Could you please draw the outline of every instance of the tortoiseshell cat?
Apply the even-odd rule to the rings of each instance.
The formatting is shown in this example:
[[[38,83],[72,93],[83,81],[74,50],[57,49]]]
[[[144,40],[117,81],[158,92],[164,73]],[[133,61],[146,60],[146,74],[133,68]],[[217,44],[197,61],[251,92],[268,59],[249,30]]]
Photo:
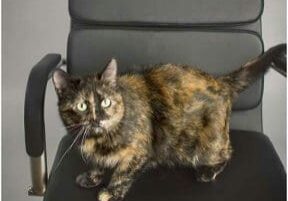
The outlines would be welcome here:
[[[93,75],[81,77],[72,77],[60,69],[55,71],[53,75],[53,82],[59,98],[59,109],[62,120],[67,128],[79,129],[76,138],[83,142],[79,145],[85,157],[93,163],[94,167],[91,171],[83,173],[76,178],[76,182],[83,187],[92,187],[100,184],[105,168],[111,168],[115,169],[112,175],[109,185],[100,192],[98,197],[100,201],[122,200],[132,184],[137,174],[146,168],[160,164],[172,166],[178,164],[196,169],[198,180],[206,182],[213,180],[223,169],[230,158],[232,150],[229,139],[229,120],[233,99],[271,65],[277,65],[280,60],[286,59],[286,45],[279,45],[269,50],[261,56],[249,62],[230,74],[216,78],[199,70],[195,70],[189,66],[168,64],[156,66],[142,74],[129,74],[117,77],[117,67],[116,60],[112,59],[101,76]]]

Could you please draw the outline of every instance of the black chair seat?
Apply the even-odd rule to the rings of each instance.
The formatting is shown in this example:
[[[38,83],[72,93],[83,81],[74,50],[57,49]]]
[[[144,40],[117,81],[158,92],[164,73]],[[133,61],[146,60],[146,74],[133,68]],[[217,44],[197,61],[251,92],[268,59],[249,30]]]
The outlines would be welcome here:
[[[234,150],[232,159],[223,172],[218,176],[216,181],[211,183],[200,183],[196,181],[193,170],[188,168],[180,168],[169,169],[163,167],[148,171],[140,176],[129,192],[125,200],[130,201],[210,201],[280,201],[286,200],[286,174],[282,165],[268,137],[260,133],[243,131],[231,131],[231,139]],[[54,169],[63,153],[72,142],[72,137],[68,135],[62,139],[51,173],[48,186],[44,200],[47,201],[91,201],[97,200],[97,190],[100,188],[88,189],[83,189],[78,187],[75,183],[75,177],[80,173],[86,170],[87,166],[83,162],[77,150],[73,149],[65,158],[57,170]]]

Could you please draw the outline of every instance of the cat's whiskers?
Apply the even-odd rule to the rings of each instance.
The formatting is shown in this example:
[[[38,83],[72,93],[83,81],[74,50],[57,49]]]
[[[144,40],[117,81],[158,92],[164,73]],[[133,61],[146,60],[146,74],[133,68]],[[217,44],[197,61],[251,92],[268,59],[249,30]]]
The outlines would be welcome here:
[[[73,131],[78,128],[80,127],[78,126],[73,126],[65,127],[67,126],[63,126],[61,127],[60,127],[56,129],[58,133],[59,132],[68,132],[66,131],[70,132]]]
[[[82,126],[74,126],[76,127],[66,128],[66,131],[70,134],[74,135],[76,132],[77,134],[80,128],[81,130]]]
[[[89,124],[85,123],[79,123],[77,124],[73,124],[68,126],[64,126],[65,129],[66,127],[66,129],[70,134],[74,135],[75,134],[75,130],[78,134],[77,130],[80,129],[84,128]]]
[[[87,126],[85,129],[85,130],[82,136],[82,139],[80,148],[81,152],[81,156],[84,162],[87,163],[86,157],[84,156],[83,149],[84,144],[88,134],[88,132],[86,131],[90,130],[90,127]]]
[[[85,130],[82,136],[82,138],[80,146],[81,156],[82,160],[86,163],[86,160],[84,156],[83,152],[84,138],[86,134],[87,128],[85,128]]]
[[[104,136],[108,136],[108,140],[110,141],[111,144],[113,141],[112,132],[106,132],[106,135]]]
[[[68,147],[59,160],[56,166],[55,165],[55,170],[53,171],[56,171],[60,165],[67,154],[72,148],[81,135],[82,135],[84,127],[81,127],[81,128],[78,132],[76,136],[70,146]]]
[[[76,124],[72,124],[68,126],[64,126],[64,127],[69,128],[79,126],[86,125],[82,123],[74,123]]]
[[[67,132],[68,130],[68,133],[73,134],[75,134],[75,130],[78,134],[78,129],[79,129],[84,125],[81,123],[77,124],[75,124],[67,126],[64,126],[57,128],[57,131],[62,132]]]
[[[67,126],[64,127],[68,130],[72,129],[73,131],[73,129],[81,127],[86,125],[87,124],[79,123],[78,124],[74,124]]]

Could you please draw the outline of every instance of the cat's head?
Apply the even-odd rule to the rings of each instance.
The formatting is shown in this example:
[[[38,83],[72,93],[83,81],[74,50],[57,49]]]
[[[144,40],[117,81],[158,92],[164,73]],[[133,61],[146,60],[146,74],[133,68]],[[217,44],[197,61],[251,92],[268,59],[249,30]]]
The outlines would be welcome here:
[[[60,69],[56,70],[53,74],[53,81],[58,97],[58,103],[60,115],[64,125],[68,128],[77,128],[81,127],[88,128],[89,134],[98,136],[115,130],[119,125],[124,115],[124,105],[122,97],[117,87],[117,64],[115,59],[112,59],[105,69],[101,76],[94,75],[79,77],[75,77],[68,74]]]

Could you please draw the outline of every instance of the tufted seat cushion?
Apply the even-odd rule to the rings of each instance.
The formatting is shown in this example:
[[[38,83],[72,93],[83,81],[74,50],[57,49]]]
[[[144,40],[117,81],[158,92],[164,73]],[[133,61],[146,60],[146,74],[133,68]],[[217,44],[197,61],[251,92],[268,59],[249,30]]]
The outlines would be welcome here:
[[[268,137],[261,133],[235,130],[231,132],[231,139],[234,150],[232,159],[224,171],[220,174],[215,182],[211,183],[200,183],[195,180],[193,170],[188,168],[179,168],[169,169],[163,167],[148,171],[140,176],[134,184],[129,192],[125,201],[212,201],[286,201],[286,174],[282,165]],[[55,166],[63,153],[73,140],[71,136],[67,135],[62,139],[54,164],[54,170],[52,169],[48,187],[44,201],[61,201],[65,200],[74,201],[93,201],[97,200],[97,192],[100,188],[88,189],[82,189],[75,184],[75,178],[78,174],[87,169],[78,153],[76,149],[72,150],[66,157],[55,172]]]
[[[96,24],[125,25],[129,25],[146,26],[155,25],[159,26],[164,25],[184,26],[203,25],[213,25],[213,26],[251,23],[259,19],[263,10],[263,0],[212,0],[176,0],[123,0],[119,1],[109,0],[102,1],[96,0],[69,0],[69,9],[71,18],[75,21],[82,23]]]

